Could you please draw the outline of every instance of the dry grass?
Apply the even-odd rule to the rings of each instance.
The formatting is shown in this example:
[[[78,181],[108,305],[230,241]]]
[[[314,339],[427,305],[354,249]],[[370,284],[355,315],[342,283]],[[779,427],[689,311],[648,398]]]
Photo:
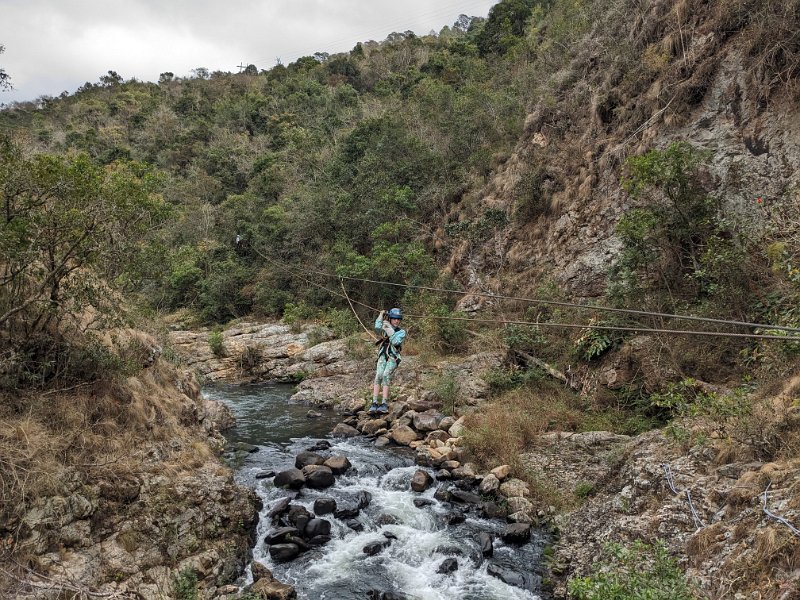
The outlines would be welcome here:
[[[724,525],[717,523],[707,527],[703,528],[693,535],[688,541],[686,547],[686,553],[693,565],[698,565],[704,561],[708,556],[716,543],[720,541],[720,537],[724,539]]]
[[[472,413],[466,417],[466,428],[465,445],[478,463],[485,468],[492,468],[501,464],[510,464],[518,477],[524,475],[520,454],[543,433],[550,430],[577,430],[585,417],[579,411],[571,406],[574,396],[561,385],[542,381],[535,389],[528,387],[508,392],[496,401],[483,406],[480,412]]]
[[[177,391],[174,384],[182,377],[170,366],[158,360],[155,365],[142,371],[135,377],[99,381],[62,391],[10,395],[0,398],[0,538],[15,540],[10,544],[3,544],[3,555],[17,551],[15,541],[25,537],[26,527],[21,518],[36,500],[55,495],[69,495],[69,489],[77,481],[84,485],[100,485],[103,489],[114,490],[118,482],[134,480],[145,471],[169,471],[174,473],[196,470],[211,458],[212,452],[207,445],[198,441],[197,407],[194,400]]]

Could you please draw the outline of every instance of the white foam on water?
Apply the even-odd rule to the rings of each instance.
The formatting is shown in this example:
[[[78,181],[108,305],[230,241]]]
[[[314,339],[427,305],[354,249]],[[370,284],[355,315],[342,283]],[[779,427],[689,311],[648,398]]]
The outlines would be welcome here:
[[[475,531],[499,532],[503,523],[469,515],[465,526],[460,529],[446,526],[446,516],[459,508],[434,502],[429,506],[418,508],[413,501],[419,498],[433,500],[435,485],[421,494],[410,491],[410,481],[415,472],[423,467],[408,464],[405,459],[383,453],[358,441],[336,442],[329,452],[347,456],[355,469],[338,477],[334,488],[319,490],[304,489],[301,496],[290,502],[313,511],[314,500],[324,496],[336,497],[339,509],[354,504],[361,492],[369,492],[373,498],[355,519],[365,528],[358,533],[330,514],[319,516],[332,523],[331,541],[302,555],[290,563],[278,564],[273,561],[262,539],[274,527],[265,515],[286,492],[274,488],[269,482],[257,484],[257,492],[264,504],[252,557],[273,571],[277,578],[296,587],[300,598],[319,600],[335,600],[363,598],[367,589],[394,590],[417,600],[536,600],[540,597],[526,590],[510,586],[486,572],[487,562],[481,560]],[[387,542],[384,532],[390,533],[389,545],[373,556],[365,555],[363,547],[372,542]],[[448,556],[456,558],[459,567],[454,573],[444,574],[436,572]],[[515,549],[501,547],[497,543],[495,558],[508,557]],[[386,514],[396,522],[380,525],[375,520]],[[308,441],[299,440],[298,447]]]

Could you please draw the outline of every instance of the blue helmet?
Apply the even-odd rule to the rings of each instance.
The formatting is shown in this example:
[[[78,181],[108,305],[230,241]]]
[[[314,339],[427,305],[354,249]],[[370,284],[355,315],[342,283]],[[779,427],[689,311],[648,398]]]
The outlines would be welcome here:
[[[397,308],[393,308],[388,311],[387,315],[388,319],[395,319],[402,320],[403,318],[402,312],[401,309]]]

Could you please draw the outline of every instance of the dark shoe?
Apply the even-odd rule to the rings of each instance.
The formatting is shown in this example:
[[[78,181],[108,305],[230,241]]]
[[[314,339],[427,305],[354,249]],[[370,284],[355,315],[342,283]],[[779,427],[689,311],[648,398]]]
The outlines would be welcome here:
[[[369,416],[370,415],[374,415],[378,413],[379,412],[379,408],[377,404],[373,403],[370,407],[368,411]]]
[[[377,412],[383,414],[387,414],[389,411],[388,405],[386,403],[382,403],[377,409]]]

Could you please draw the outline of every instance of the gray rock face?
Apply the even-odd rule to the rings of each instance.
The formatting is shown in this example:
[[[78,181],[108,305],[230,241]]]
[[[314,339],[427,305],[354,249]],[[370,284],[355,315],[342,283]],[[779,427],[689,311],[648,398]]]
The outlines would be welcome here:
[[[170,341],[192,370],[198,371],[207,381],[242,381],[295,380],[308,373],[325,375],[312,383],[300,382],[295,399],[310,403],[330,406],[336,403],[341,385],[329,385],[335,382],[332,377],[344,377],[353,379],[344,389],[356,389],[358,379],[359,363],[349,358],[345,342],[341,340],[332,340],[333,332],[324,328],[305,325],[300,332],[295,332],[287,325],[275,323],[259,323],[249,322],[222,331],[225,353],[222,357],[213,355],[208,342],[210,331],[175,331],[170,333]],[[241,358],[245,352],[259,356],[258,362],[243,369]],[[329,340],[309,347],[309,337],[312,332],[315,339],[321,336]]]

